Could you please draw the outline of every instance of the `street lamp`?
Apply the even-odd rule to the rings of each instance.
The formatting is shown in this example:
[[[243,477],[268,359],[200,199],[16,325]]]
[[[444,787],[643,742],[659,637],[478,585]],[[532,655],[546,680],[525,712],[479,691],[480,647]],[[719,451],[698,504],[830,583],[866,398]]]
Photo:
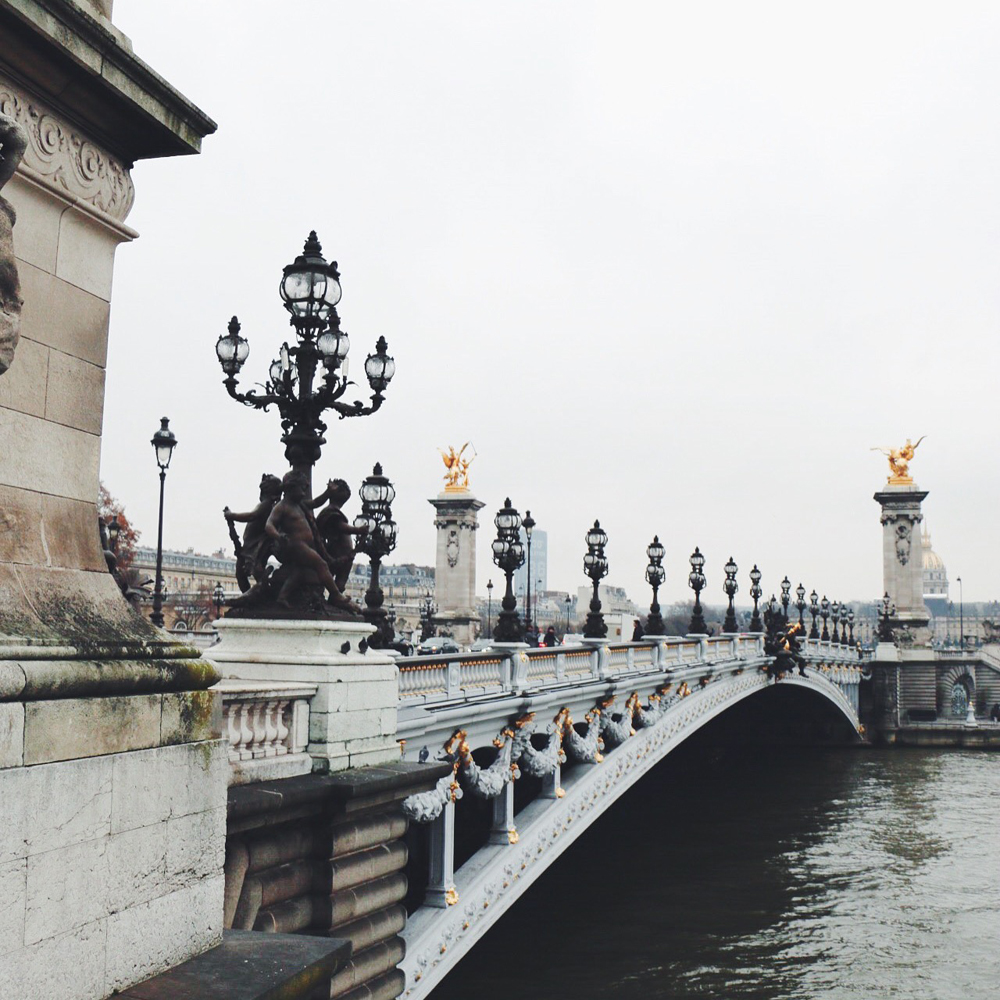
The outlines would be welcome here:
[[[489,579],[487,584],[488,598],[488,610],[487,633],[487,638],[492,638],[492,591],[494,586],[491,579]]]
[[[599,521],[595,519],[594,526],[585,535],[588,550],[584,557],[584,571],[593,582],[593,595],[591,600],[583,634],[585,638],[605,638],[607,634],[607,626],[604,619],[599,598],[599,582],[608,572],[608,562],[604,549],[607,542],[607,535],[600,527]]]
[[[215,604],[216,614],[216,618],[221,617],[221,608],[225,600],[225,593],[221,582],[217,582],[213,590],[213,603]]]
[[[160,472],[159,510],[155,586],[152,608],[150,619],[153,624],[162,628],[164,624],[162,609],[164,594],[162,575],[162,544],[165,478],[174,448],[177,442],[175,435],[169,428],[169,419],[163,416],[160,428],[155,432],[151,440]]]
[[[724,567],[725,579],[723,588],[728,598],[728,607],[723,626],[723,633],[736,633],[738,629],[735,616],[734,603],[734,597],[738,590],[736,576],[739,568],[731,556]]]
[[[819,613],[818,595],[814,588],[810,595],[810,603],[809,608],[812,619],[811,628],[809,634],[809,639],[819,639],[819,633],[816,622]]]
[[[384,595],[379,578],[382,561],[395,547],[397,539],[397,527],[392,518],[391,504],[395,497],[394,487],[384,475],[380,464],[376,463],[371,474],[362,483],[359,490],[362,507],[361,513],[355,518],[353,524],[356,529],[361,529],[356,545],[358,550],[369,556],[371,568],[369,586],[365,595],[364,618],[376,627],[376,631],[369,637],[369,645],[374,648],[386,648],[394,641],[395,635],[384,609]]]
[[[658,535],[654,535],[652,543],[647,547],[646,552],[649,561],[645,573],[646,580],[651,586],[653,595],[646,627],[646,635],[659,636],[664,634],[664,624],[658,599],[658,590],[665,580],[665,570],[662,564],[665,552],[664,546],[659,542]]]
[[[420,641],[422,642],[431,636],[433,629],[433,616],[438,610],[429,591],[427,592],[420,606],[420,618],[421,630]]]
[[[881,602],[876,602],[875,607],[878,618],[877,631],[877,637],[880,642],[892,642],[894,638],[891,622],[896,613],[896,608],[886,591]]]
[[[110,551],[117,555],[117,545],[121,529],[121,526],[115,513],[106,527]]]
[[[828,629],[828,620],[830,608],[830,603],[825,594],[820,602],[821,614],[823,621],[823,626],[822,633],[820,637],[822,641],[829,641],[830,637]]]
[[[321,419],[324,410],[333,409],[343,418],[369,415],[378,410],[384,399],[383,394],[395,372],[395,361],[387,352],[385,337],[378,338],[374,353],[367,356],[364,368],[372,392],[370,405],[340,401],[350,385],[345,364],[350,347],[348,335],[341,328],[336,306],[341,297],[340,277],[336,262],[328,263],[322,255],[322,248],[313,230],[306,241],[301,255],[284,268],[279,291],[297,338],[294,345],[283,344],[260,394],[254,391],[239,392],[237,376],[249,354],[249,343],[240,333],[240,323],[234,315],[225,334],[216,342],[216,354],[226,377],[223,383],[232,399],[260,410],[275,404],[281,416],[285,454],[293,470],[306,474],[311,487],[311,469],[320,456],[327,425]],[[316,385],[320,364],[324,371],[321,384]]]
[[[964,593],[962,580],[962,576],[957,576],[956,579],[959,585],[960,591],[960,647],[964,652],[965,647],[964,626]]]
[[[689,634],[697,634],[704,635],[708,633],[708,628],[703,615],[702,607],[700,603],[700,593],[706,585],[706,578],[702,571],[705,562],[705,558],[697,546],[689,560],[691,568],[688,579],[688,586],[695,591],[695,601],[692,616],[689,625]]]
[[[763,592],[760,583],[762,575],[756,563],[750,573],[751,583],[750,596],[752,597],[754,604],[753,612],[749,627],[749,631],[753,633],[759,633],[763,632],[763,624],[760,616],[758,604]]]
[[[838,601],[832,601],[830,609],[830,614],[832,623],[831,636],[831,641],[835,644],[839,643],[838,629],[840,605]]]
[[[523,638],[521,623],[516,610],[516,600],[513,593],[512,579],[514,571],[524,563],[524,548],[520,540],[519,530],[522,523],[521,518],[517,510],[511,506],[510,499],[506,498],[505,503],[495,517],[494,522],[497,529],[497,536],[492,545],[494,563],[505,573],[506,586],[494,638],[502,642],[521,642]]]
[[[805,596],[806,591],[804,586],[801,582],[796,589],[797,598],[795,605],[799,614],[799,622],[800,632],[804,635],[805,629],[803,616],[806,607]]]
[[[565,600],[566,610],[566,627],[565,631],[568,633],[570,628],[570,612],[572,603],[572,599],[568,593]]]
[[[780,585],[781,593],[782,616],[783,614],[784,624],[788,624],[788,609],[790,601],[790,596],[791,584],[789,579],[786,574]]]
[[[853,607],[848,610],[849,643],[852,647],[855,645],[854,630],[855,613]]]
[[[842,645],[846,646],[848,644],[847,625],[849,610],[846,605],[841,605],[841,638],[840,640]]]
[[[531,516],[530,510],[526,510],[522,525],[525,534],[527,545],[526,580],[525,615],[526,626],[534,626],[534,616],[532,611],[531,596],[531,544],[532,532],[536,522]]]

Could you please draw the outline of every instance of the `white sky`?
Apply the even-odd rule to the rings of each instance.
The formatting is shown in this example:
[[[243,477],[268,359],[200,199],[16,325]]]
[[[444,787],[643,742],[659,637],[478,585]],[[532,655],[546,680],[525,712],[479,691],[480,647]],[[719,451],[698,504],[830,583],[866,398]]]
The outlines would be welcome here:
[[[378,459],[397,486],[398,562],[434,563],[431,497],[443,486],[437,446],[473,441],[472,489],[487,505],[479,540],[478,591],[501,576],[489,560],[493,513],[507,495],[549,532],[549,587],[576,591],[583,578],[584,532],[597,516],[609,534],[610,582],[645,600],[645,546],[656,531],[667,548],[665,598],[686,598],[687,557],[697,543],[708,556],[708,600],[722,603],[722,563],[736,557],[744,602],[754,560],[770,593],[784,574],[839,599],[881,593],[881,531],[872,494],[885,481],[886,461],[868,448],[928,435],[912,465],[936,549],[972,601],[1000,594],[996,459],[1000,173],[1000,5],[904,3],[407,2],[116,0],[115,20],[147,62],[220,123],[199,156],[137,164],[132,224],[142,237],[117,253],[101,477],[155,545],[157,478],[149,437],[166,414],[180,439],[167,480],[166,546],[207,551],[229,543],[220,508],[252,505],[261,471],[284,471],[278,416],[241,408],[226,396],[213,345],[234,312],[251,344],[245,384],[260,381],[289,330],[277,293],[278,277],[313,227],[343,274],[342,322],[352,339],[352,376],[379,335],[386,335],[398,369],[380,413],[331,423],[316,482],[340,475],[356,486]]]

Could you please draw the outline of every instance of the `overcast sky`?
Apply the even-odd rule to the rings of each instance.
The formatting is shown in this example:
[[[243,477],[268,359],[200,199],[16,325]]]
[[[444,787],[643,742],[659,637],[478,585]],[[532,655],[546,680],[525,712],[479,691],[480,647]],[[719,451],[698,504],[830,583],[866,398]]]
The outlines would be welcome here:
[[[284,471],[278,416],[240,407],[226,396],[213,345],[234,312],[251,344],[245,382],[261,381],[288,329],[277,282],[312,227],[342,271],[342,316],[356,379],[377,336],[386,336],[398,370],[379,414],[331,423],[316,482],[340,475],[356,486],[378,459],[397,486],[398,562],[434,563],[431,498],[444,485],[437,447],[473,441],[472,489],[484,503],[476,589],[502,577],[489,560],[493,513],[507,495],[549,532],[549,587],[573,590],[583,583],[584,532],[597,516],[609,534],[610,582],[647,601],[644,548],[656,531],[667,548],[665,597],[686,598],[687,557],[697,543],[707,556],[708,600],[722,602],[722,565],[731,554],[739,564],[742,601],[755,560],[770,593],[784,574],[841,600],[881,594],[881,530],[872,494],[886,481],[886,459],[868,449],[927,435],[912,464],[936,550],[972,600],[1000,597],[997,441],[1000,4],[880,3],[375,2],[115,1],[115,20],[147,62],[220,124],[199,155],[137,164],[132,224],[142,237],[117,251],[101,476],[142,530],[144,543],[156,544],[157,474],[149,438],[165,414],[180,439],[167,480],[166,546],[207,552],[229,543],[220,508],[252,505],[262,471]]]

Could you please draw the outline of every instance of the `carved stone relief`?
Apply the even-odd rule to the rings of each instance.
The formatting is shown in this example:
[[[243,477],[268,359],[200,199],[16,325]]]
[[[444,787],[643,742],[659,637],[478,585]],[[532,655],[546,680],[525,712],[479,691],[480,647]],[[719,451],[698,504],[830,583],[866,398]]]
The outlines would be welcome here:
[[[126,219],[134,200],[134,189],[127,168],[117,159],[75,131],[41,102],[22,93],[8,81],[0,77],[0,113],[18,122],[26,132],[28,140],[23,163],[68,193],[119,221]]]
[[[13,360],[19,337],[22,302],[13,244],[13,228],[16,219],[14,208],[0,195],[0,375],[7,371]],[[0,190],[13,174],[21,159],[28,142],[26,132],[14,119],[0,113]]]
[[[901,522],[896,524],[895,531],[895,540],[896,555],[900,564],[905,566],[909,561],[911,545],[911,530],[912,526],[906,522]]]

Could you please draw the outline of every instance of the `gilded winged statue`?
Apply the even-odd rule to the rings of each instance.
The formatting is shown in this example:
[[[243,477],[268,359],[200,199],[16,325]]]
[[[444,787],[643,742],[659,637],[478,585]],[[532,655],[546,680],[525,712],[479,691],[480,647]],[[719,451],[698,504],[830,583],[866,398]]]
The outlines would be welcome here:
[[[912,483],[912,478],[909,474],[909,462],[913,459],[915,451],[926,435],[920,437],[916,443],[912,443],[908,437],[904,446],[897,448],[889,448],[875,447],[871,449],[882,452],[888,459],[890,467],[889,483]]]
[[[468,469],[475,456],[475,451],[469,459],[462,458],[471,442],[465,442],[457,453],[453,446],[449,446],[448,451],[439,450],[447,471],[444,476],[447,490],[456,491],[469,489]]]

